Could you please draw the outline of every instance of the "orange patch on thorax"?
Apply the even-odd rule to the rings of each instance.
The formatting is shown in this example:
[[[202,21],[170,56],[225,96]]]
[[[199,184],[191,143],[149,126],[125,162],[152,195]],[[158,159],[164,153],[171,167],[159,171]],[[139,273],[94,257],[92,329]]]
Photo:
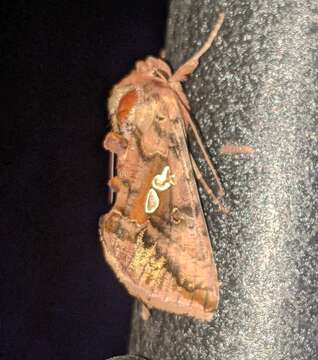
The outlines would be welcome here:
[[[120,122],[122,122],[126,120],[132,108],[136,105],[138,98],[138,94],[135,88],[123,96],[120,101],[118,106],[117,113],[117,117]]]

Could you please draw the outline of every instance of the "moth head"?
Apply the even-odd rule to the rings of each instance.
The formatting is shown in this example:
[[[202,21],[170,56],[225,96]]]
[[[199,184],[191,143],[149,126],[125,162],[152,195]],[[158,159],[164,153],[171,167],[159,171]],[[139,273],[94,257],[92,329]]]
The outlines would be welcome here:
[[[148,57],[143,61],[138,61],[136,64],[136,68],[135,73],[141,76],[145,77],[149,79],[149,77],[153,80],[158,81],[165,86],[173,90],[177,95],[183,104],[187,109],[190,109],[187,98],[184,93],[181,85],[181,81],[185,78],[183,68],[180,74],[178,70],[174,75],[167,63],[160,59],[152,57]]]
[[[146,59],[142,61],[138,61],[136,64],[136,72],[140,74],[140,75],[147,76],[166,82],[168,82],[172,74],[170,67],[163,61],[160,59],[152,57],[147,57]]]

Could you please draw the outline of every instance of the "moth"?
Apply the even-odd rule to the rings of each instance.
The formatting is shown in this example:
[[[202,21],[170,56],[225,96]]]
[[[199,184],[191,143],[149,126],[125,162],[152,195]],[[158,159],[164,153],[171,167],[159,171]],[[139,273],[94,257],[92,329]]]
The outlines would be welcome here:
[[[202,320],[211,320],[217,308],[219,300],[219,284],[209,236],[197,188],[195,177],[211,197],[212,201],[224,210],[220,200],[224,193],[220,180],[204,147],[197,130],[189,114],[190,106],[180,83],[197,68],[201,56],[210,48],[220,29],[224,18],[221,13],[214,28],[201,49],[197,52],[173,74],[168,64],[161,59],[150,57],[136,63],[134,70],[121,80],[112,90],[108,103],[108,108],[112,124],[112,131],[108,133],[104,141],[104,147],[116,155],[116,163],[117,175],[110,179],[109,186],[116,194],[116,200],[111,210],[100,218],[99,232],[105,258],[123,284],[131,295],[137,298],[150,309],[154,308],[177,314],[187,315]],[[187,147],[187,132],[191,129],[215,178],[219,192],[215,195],[201,174]]]

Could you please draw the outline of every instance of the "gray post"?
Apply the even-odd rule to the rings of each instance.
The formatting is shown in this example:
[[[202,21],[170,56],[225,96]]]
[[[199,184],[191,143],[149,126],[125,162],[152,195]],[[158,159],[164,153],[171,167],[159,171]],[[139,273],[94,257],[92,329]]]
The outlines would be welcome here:
[[[129,352],[153,360],[200,360],[206,359],[229,360],[301,360],[318,358],[318,248],[317,227],[318,188],[317,76],[318,0],[254,0],[248,1],[172,0],[167,31],[167,58],[175,69],[199,48],[209,32],[221,10],[225,12],[225,22],[216,43],[202,59],[198,70],[184,84],[192,107],[192,115],[200,130],[205,144],[217,167],[226,190],[225,205],[231,209],[229,216],[218,213],[201,190],[201,192],[222,287],[220,306],[215,318],[209,323],[154,310],[149,321],[143,321],[135,310]],[[249,155],[219,155],[219,149],[227,143],[252,145],[256,152]],[[195,145],[192,150],[201,167],[205,166]]]

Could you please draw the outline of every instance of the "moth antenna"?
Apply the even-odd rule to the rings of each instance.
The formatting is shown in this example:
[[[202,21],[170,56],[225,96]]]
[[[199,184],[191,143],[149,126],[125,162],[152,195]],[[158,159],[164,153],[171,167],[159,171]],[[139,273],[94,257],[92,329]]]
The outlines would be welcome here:
[[[170,81],[174,81],[178,82],[182,81],[198,67],[200,57],[210,48],[220,29],[223,23],[224,19],[224,13],[220,13],[216,24],[212,30],[208,38],[201,48],[201,49],[196,52],[191,58],[178,68],[171,78]]]

